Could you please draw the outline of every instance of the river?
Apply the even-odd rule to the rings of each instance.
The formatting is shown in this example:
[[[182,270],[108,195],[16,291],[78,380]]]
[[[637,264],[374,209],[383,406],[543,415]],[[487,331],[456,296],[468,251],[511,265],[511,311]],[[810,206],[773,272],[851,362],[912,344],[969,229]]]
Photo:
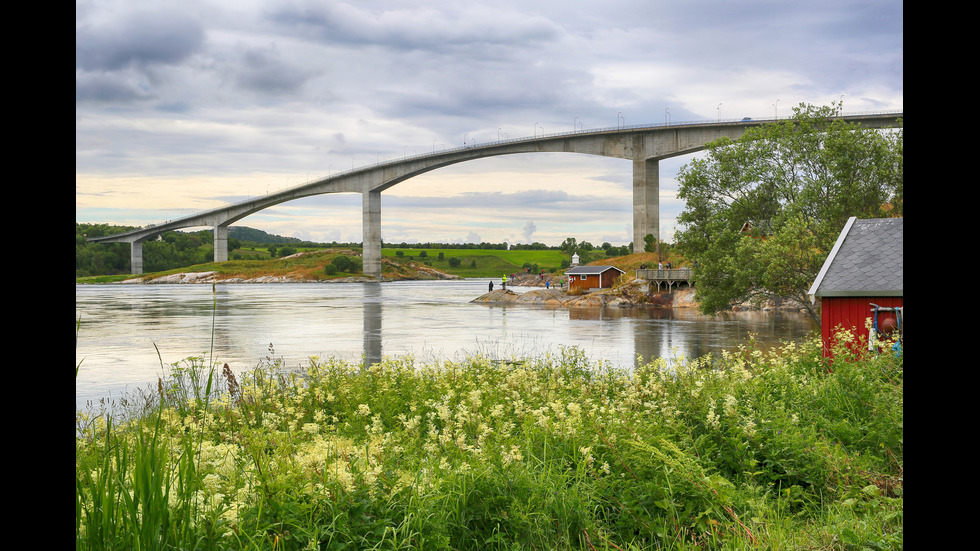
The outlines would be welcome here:
[[[302,367],[310,356],[335,357],[354,362],[410,354],[421,362],[463,358],[472,353],[501,359],[561,352],[562,347],[578,347],[589,358],[621,366],[634,366],[638,357],[695,357],[739,346],[751,332],[764,345],[804,338],[817,327],[806,315],[783,312],[741,312],[720,318],[703,317],[690,309],[559,308],[524,305],[494,306],[469,302],[487,291],[488,278],[470,280],[315,284],[176,284],[76,285],[76,366],[76,410],[102,398],[117,399],[134,390],[155,387],[158,377],[166,376],[172,363],[203,354],[229,366],[237,373],[252,369],[266,357],[282,358],[288,368]],[[511,287],[519,294],[534,288]]]

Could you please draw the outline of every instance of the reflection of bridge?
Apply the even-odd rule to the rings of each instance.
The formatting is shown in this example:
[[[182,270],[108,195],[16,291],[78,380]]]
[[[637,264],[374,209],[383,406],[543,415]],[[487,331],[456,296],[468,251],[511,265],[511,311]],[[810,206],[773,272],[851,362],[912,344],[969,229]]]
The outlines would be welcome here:
[[[189,227],[208,226],[214,229],[214,261],[228,261],[228,228],[230,224],[266,208],[299,198],[328,193],[362,193],[363,270],[366,275],[379,276],[381,272],[381,192],[412,177],[446,166],[482,158],[519,153],[562,152],[595,155],[630,160],[633,164],[633,244],[642,246],[646,234],[653,234],[659,241],[659,160],[700,151],[707,143],[725,137],[737,140],[748,128],[774,122],[768,119],[624,127],[577,131],[500,141],[419,155],[345,171],[266,195],[125,233],[89,239],[93,242],[126,242],[131,244],[131,273],[142,273],[142,242],[166,231]],[[844,115],[843,120],[861,123],[864,128],[893,128],[903,113]]]

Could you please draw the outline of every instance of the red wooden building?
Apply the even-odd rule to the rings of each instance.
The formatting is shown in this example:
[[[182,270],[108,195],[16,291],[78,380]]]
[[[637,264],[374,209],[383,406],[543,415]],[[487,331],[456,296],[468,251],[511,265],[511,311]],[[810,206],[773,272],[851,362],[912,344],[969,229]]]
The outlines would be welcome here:
[[[618,277],[626,272],[613,266],[575,266],[565,272],[569,279],[569,290],[579,289],[586,292],[590,291],[590,289],[600,289],[611,288]]]
[[[877,335],[891,334],[895,330],[902,336],[904,287],[903,282],[903,252],[904,218],[860,219],[852,217],[847,222],[808,293],[812,302],[821,301],[821,327],[824,355],[828,356],[838,333],[843,329],[850,330],[853,335],[863,337],[865,347],[871,334],[866,325],[870,318],[873,332],[877,324]]]

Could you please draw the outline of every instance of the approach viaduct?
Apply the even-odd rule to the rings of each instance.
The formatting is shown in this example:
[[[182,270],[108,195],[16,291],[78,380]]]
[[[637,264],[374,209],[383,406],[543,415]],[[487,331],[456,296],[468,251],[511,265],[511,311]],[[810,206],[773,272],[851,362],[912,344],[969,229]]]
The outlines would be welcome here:
[[[586,130],[499,141],[423,154],[349,170],[266,195],[120,234],[88,239],[92,242],[126,242],[131,244],[131,273],[142,274],[142,243],[166,231],[189,227],[212,226],[214,233],[214,261],[228,261],[228,228],[232,223],[271,206],[309,196],[331,193],[358,193],[362,194],[363,270],[365,275],[380,276],[382,271],[381,252],[381,192],[420,174],[458,163],[495,156],[526,153],[561,152],[604,156],[630,160],[633,164],[633,246],[642,248],[646,234],[653,234],[659,241],[659,160],[703,150],[706,144],[724,137],[737,140],[748,128],[774,122],[776,119],[745,119],[735,121],[647,125]],[[861,124],[862,128],[886,128],[896,126],[903,112],[842,115],[844,120]]]

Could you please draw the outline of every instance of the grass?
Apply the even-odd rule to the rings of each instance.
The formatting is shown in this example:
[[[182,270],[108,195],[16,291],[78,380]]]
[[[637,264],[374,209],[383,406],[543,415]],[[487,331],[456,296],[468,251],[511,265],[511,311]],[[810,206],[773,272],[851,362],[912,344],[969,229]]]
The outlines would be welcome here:
[[[502,275],[523,272],[525,264],[536,265],[539,269],[548,271],[560,269],[563,261],[569,261],[570,255],[557,250],[430,249],[382,248],[383,276],[392,279],[415,279],[420,276],[415,265],[426,264],[440,271],[462,277],[498,278]],[[357,275],[344,272],[328,275],[323,269],[338,254],[359,255],[360,251],[345,249],[300,250],[305,254],[283,258],[268,258],[268,252],[236,249],[231,256],[254,256],[249,258],[201,264],[158,272],[146,273],[138,276],[147,279],[185,272],[217,272],[219,278],[288,277],[301,280],[324,281]],[[612,264],[629,273],[644,263],[648,266],[657,266],[657,253],[639,253],[617,257],[603,257],[593,263]],[[133,278],[130,274],[78,277],[75,283],[111,283]],[[674,253],[672,260],[678,266],[681,259]],[[459,266],[452,266],[450,259],[460,260]],[[423,250],[426,257],[418,257]],[[599,256],[600,250],[592,255]]]
[[[557,250],[492,250],[470,249],[416,249],[400,248],[390,249],[386,248],[381,250],[384,259],[399,261],[410,260],[417,262],[424,262],[439,270],[463,277],[499,277],[505,274],[523,272],[525,264],[537,265],[541,269],[559,269],[563,261],[569,260],[569,255]],[[459,258],[460,264],[455,267],[451,266],[450,258]],[[427,254],[420,259],[419,254],[423,251]],[[444,254],[442,261],[438,258],[440,253]],[[402,257],[397,256],[398,252],[404,253]]]
[[[575,348],[540,357],[499,359],[479,357],[421,365],[411,357],[388,358],[373,367],[315,357],[301,370],[287,370],[272,357],[250,372],[236,375],[210,359],[192,358],[171,366],[151,397],[119,419],[76,411],[76,549],[580,549],[584,550],[697,549],[902,549],[903,541],[903,357],[857,355],[842,348],[831,367],[821,355],[819,341],[760,351],[749,342],[737,352],[719,357],[655,359],[628,371],[590,362]]]
[[[413,263],[420,264],[425,263],[438,270],[463,277],[499,277],[504,274],[523,272],[525,263],[536,264],[545,269],[560,267],[567,255],[559,251],[531,251],[515,250],[511,251],[454,249],[425,249],[427,256],[419,259],[420,249],[392,249],[384,248],[381,256],[386,262],[383,268],[383,276],[393,279],[412,279],[420,277]],[[207,263],[163,271],[143,274],[139,277],[147,279],[185,272],[216,272],[219,278],[254,278],[264,276],[287,276],[301,280],[322,281],[358,275],[344,272],[329,275],[323,270],[338,254],[359,255],[359,251],[344,249],[326,249],[322,250],[305,251],[302,255],[274,259],[266,258],[242,259]],[[76,283],[105,283],[116,282],[135,277],[128,274],[108,276],[92,276],[76,278]],[[449,258],[460,258],[460,266],[452,267]],[[404,257],[396,257],[396,251],[403,251]],[[438,256],[441,251],[445,255],[441,261]]]

